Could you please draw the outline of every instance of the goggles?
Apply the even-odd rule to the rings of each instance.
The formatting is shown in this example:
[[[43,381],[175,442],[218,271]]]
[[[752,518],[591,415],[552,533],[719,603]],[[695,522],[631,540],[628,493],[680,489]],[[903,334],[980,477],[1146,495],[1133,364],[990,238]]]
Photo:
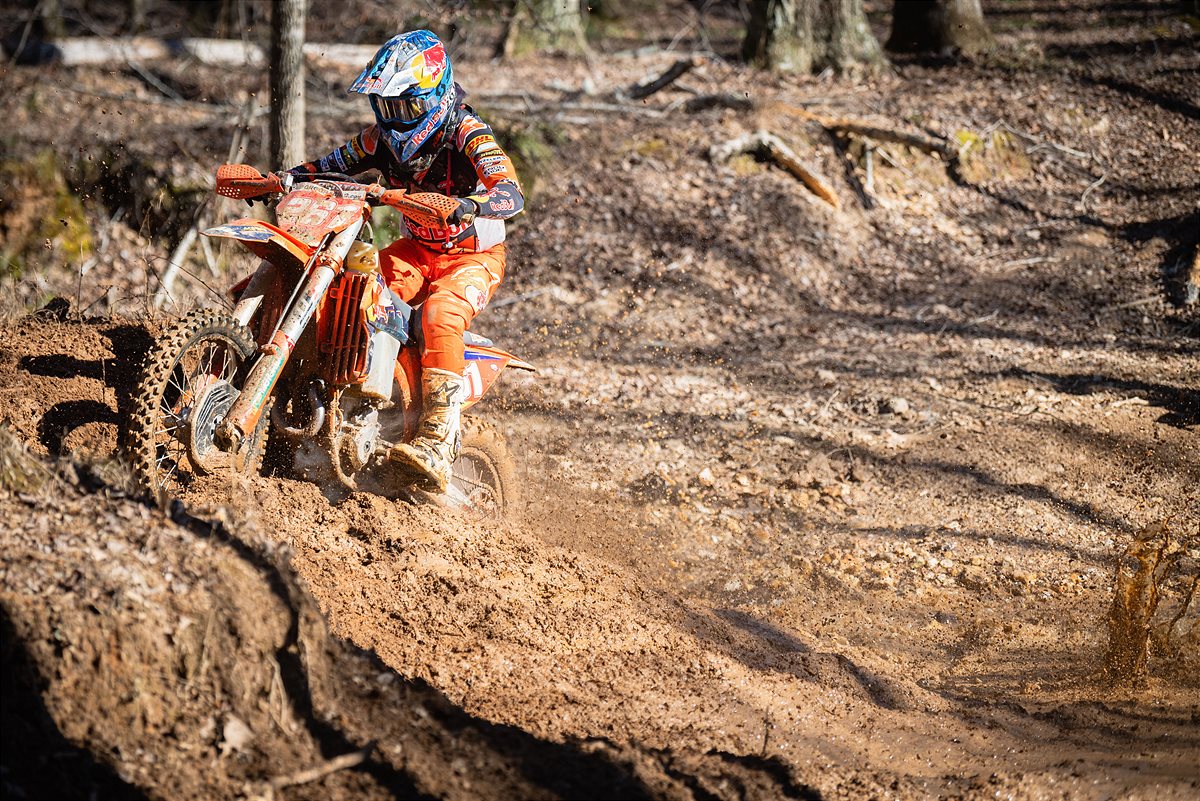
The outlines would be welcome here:
[[[408,96],[392,97],[383,97],[371,94],[370,99],[374,110],[381,121],[385,123],[411,123],[419,120],[438,106],[441,98],[432,94],[419,97]]]

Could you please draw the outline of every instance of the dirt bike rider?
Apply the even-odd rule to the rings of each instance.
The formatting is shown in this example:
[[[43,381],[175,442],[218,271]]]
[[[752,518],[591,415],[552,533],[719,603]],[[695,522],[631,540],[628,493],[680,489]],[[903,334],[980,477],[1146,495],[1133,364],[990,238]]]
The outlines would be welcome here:
[[[368,96],[377,121],[327,156],[289,170],[292,174],[338,172],[354,175],[377,168],[388,186],[416,192],[436,192],[458,199],[458,209],[448,216],[444,226],[425,227],[405,218],[406,236],[380,251],[380,268],[390,288],[406,302],[421,303],[423,409],[415,439],[394,447],[388,457],[420,476],[429,490],[444,491],[460,447],[460,410],[465,397],[463,333],[491,299],[505,270],[505,220],[521,212],[525,202],[511,161],[495,140],[492,129],[463,101],[466,93],[453,79],[450,60],[442,42],[430,31],[416,30],[390,38],[348,90]]]

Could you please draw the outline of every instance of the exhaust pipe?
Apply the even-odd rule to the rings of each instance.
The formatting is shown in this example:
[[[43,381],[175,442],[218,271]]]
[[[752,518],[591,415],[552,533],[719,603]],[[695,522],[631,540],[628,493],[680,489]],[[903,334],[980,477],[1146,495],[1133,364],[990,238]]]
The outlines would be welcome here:
[[[326,416],[326,408],[323,397],[325,386],[324,382],[318,379],[311,382],[308,389],[308,397],[311,413],[311,422],[305,427],[296,427],[288,425],[284,419],[284,414],[278,404],[272,407],[271,414],[274,428],[290,439],[303,439],[314,438],[320,431],[324,424]]]

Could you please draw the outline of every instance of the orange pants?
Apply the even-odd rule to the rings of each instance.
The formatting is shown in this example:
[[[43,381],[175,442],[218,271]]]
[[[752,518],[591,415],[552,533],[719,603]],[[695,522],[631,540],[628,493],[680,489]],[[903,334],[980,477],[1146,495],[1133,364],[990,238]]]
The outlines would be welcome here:
[[[463,333],[491,299],[504,274],[506,251],[503,243],[479,253],[442,254],[427,248],[410,239],[398,239],[380,252],[381,271],[390,288],[405,301],[414,304],[422,303],[421,325],[424,342],[421,367],[443,369],[461,375],[465,368]]]

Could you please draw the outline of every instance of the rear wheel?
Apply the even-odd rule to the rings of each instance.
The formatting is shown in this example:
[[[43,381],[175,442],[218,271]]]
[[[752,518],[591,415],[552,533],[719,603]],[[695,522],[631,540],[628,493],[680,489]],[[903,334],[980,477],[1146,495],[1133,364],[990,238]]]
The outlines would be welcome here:
[[[462,448],[459,456],[452,466],[452,474],[447,494],[460,503],[471,517],[481,520],[503,519],[516,520],[520,511],[520,490],[514,466],[503,437],[488,424],[472,420],[464,420],[462,427]]]
[[[250,473],[260,468],[269,422],[269,409],[265,410],[255,430],[245,437],[238,451],[232,454],[220,450],[213,441],[215,429],[235,401],[248,364],[257,349],[251,332],[225,313],[214,310],[201,310],[190,313],[167,330],[148,353],[135,399],[128,440],[133,470],[145,487],[153,492],[174,492],[184,488],[198,476],[226,469]]]

